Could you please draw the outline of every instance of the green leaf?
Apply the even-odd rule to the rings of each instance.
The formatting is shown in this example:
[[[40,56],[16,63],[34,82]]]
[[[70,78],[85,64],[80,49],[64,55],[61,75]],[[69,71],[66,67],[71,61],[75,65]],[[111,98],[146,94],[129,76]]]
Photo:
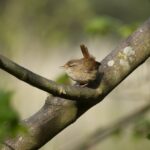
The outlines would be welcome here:
[[[106,35],[110,33],[115,31],[118,26],[120,26],[120,24],[119,20],[116,19],[108,16],[102,16],[95,18],[88,23],[87,22],[86,30],[88,33],[98,35]]]
[[[17,112],[12,108],[11,101],[13,93],[13,92],[8,91],[0,90],[0,141],[3,141],[6,137],[11,136],[15,137],[14,136],[18,133],[16,132],[20,131],[21,125],[19,123],[19,117]]]
[[[58,83],[65,84],[70,84],[71,83],[69,77],[64,73],[60,75],[56,78],[56,82]]]
[[[149,120],[144,118],[145,119],[141,119],[137,121],[133,127],[133,136],[138,139],[140,138],[147,137],[149,140],[150,138],[150,121]]]

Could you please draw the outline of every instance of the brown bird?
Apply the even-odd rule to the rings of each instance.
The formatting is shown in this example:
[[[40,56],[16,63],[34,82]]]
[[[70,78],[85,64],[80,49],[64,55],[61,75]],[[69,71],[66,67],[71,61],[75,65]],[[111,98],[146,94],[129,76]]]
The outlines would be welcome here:
[[[74,59],[69,61],[63,66],[62,66],[65,70],[68,76],[73,80],[77,82],[77,84],[82,85],[84,86],[93,81],[96,80],[96,79],[98,75],[98,69],[100,65],[100,62],[97,62],[93,56],[91,55],[90,54],[86,46],[82,44],[83,45],[80,45],[81,50],[83,55],[83,58],[79,59]]]

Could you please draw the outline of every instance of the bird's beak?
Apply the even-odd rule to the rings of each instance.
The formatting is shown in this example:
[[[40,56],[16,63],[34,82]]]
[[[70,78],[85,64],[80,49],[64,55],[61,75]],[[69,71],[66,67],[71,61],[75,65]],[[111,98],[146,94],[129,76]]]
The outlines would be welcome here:
[[[66,68],[65,67],[65,65],[61,66],[58,66],[62,69]]]

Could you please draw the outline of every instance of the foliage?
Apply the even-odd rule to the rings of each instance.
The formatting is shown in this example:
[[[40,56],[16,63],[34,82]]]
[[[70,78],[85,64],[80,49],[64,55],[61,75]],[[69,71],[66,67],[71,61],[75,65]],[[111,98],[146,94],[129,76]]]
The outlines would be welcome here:
[[[11,103],[12,94],[13,94],[12,92],[4,91],[5,90],[0,90],[0,141],[3,141],[6,137],[11,136],[15,136],[18,131],[23,129],[20,128],[22,128],[20,124],[19,126],[19,117],[16,111],[12,108]]]
[[[135,122],[133,128],[132,133],[133,131],[133,137],[135,137],[137,139],[144,138],[142,137],[147,137],[147,139],[150,139],[150,120],[147,118],[141,118]]]
[[[127,24],[133,23],[137,21],[142,21],[149,17],[149,11],[150,3],[146,0],[140,1],[142,0],[138,0],[128,1],[130,0],[122,1],[112,1],[110,6],[108,0],[103,1],[95,0],[90,1],[88,0],[77,1],[75,0],[65,0],[61,1],[55,0],[37,0],[39,1],[31,0],[25,0],[21,1],[13,0],[15,1],[6,0],[4,1],[0,1],[0,46],[1,50],[7,51],[14,48],[16,51],[20,44],[29,45],[36,43],[52,45],[54,43],[59,44],[57,43],[63,42],[69,40],[69,42],[73,41],[79,41],[86,36],[86,32],[84,32],[84,28],[93,33],[97,31],[103,35],[110,32],[117,30],[114,20],[113,22],[111,21],[115,18],[124,22],[123,24]],[[126,36],[129,31],[126,27],[122,27],[120,32],[124,32],[121,34]],[[112,16],[110,18],[106,17],[105,19],[103,16]],[[100,19],[99,16],[102,16]]]
[[[70,80],[68,76],[67,77],[66,73],[62,73],[64,74],[60,74],[56,79],[57,84],[58,83],[65,84],[70,84]]]
[[[91,20],[90,21],[87,25],[86,27],[86,31],[89,33],[99,35],[105,35],[110,33],[111,32],[115,31],[115,28],[120,24],[118,20],[108,16],[100,16]]]
[[[133,31],[134,32],[137,27],[138,27],[139,23],[135,23],[125,24],[120,20],[109,16],[101,16],[97,17],[91,20],[87,23],[86,30],[89,34],[96,35],[100,35],[102,36],[110,34],[114,34],[118,35],[122,37],[126,37],[130,35]]]
[[[136,29],[139,25],[139,23],[135,22],[136,23],[127,24],[123,24],[123,25],[119,27],[117,31],[119,35],[123,37],[127,37],[136,30]]]
[[[132,123],[133,124],[129,126],[128,129],[130,129],[130,136],[134,139],[140,139],[145,138],[150,139],[150,122],[149,118],[145,115],[146,116],[143,116],[137,119],[137,120]],[[126,131],[124,130],[128,128],[123,129],[125,128],[119,128],[115,130],[112,135],[115,137],[124,137],[122,136],[126,133],[123,131]]]

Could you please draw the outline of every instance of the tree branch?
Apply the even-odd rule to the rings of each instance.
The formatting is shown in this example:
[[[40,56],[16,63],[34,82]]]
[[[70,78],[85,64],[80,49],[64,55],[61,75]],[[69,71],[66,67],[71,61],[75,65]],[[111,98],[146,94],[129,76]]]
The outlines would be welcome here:
[[[70,98],[69,100],[52,96],[47,98],[45,105],[35,114],[24,121],[23,120],[23,124],[27,126],[30,134],[18,134],[17,138],[5,140],[6,144],[12,147],[16,150],[31,150],[39,148],[55,136],[66,127],[77,119],[90,108],[94,105],[103,100],[104,97],[113,89],[128,75],[137,67],[145,61],[150,55],[150,19],[143,24],[140,28],[127,39],[123,42],[113,51],[101,62],[102,64],[99,69],[100,74],[103,74],[99,87],[97,89],[83,88],[78,88],[69,86],[59,85],[44,78],[34,74],[28,71],[23,72],[21,67],[9,61],[3,62],[8,59],[1,56],[0,59],[0,67],[20,79],[28,83],[41,89],[49,92],[56,96]],[[76,100],[74,101],[70,100],[72,99]],[[91,103],[87,103],[90,101]]]
[[[86,141],[84,142],[79,146],[75,147],[75,149],[80,150],[85,150],[90,149],[97,144],[109,137],[116,131],[120,129],[125,129],[125,127],[129,125],[142,116],[150,110],[150,103],[147,103],[147,104],[143,106],[139,109],[134,112],[133,112],[128,115],[127,115],[119,120],[103,128],[98,129],[84,140]]]
[[[19,79],[26,82],[27,83],[45,91],[54,95],[54,96],[58,96],[62,98],[65,98],[77,101],[77,100],[82,101],[86,101],[92,99],[94,102],[94,100],[98,100],[105,96],[106,95],[118,84],[137,67],[147,59],[150,55],[150,18],[147,22],[132,35],[113,51],[100,63],[102,64],[99,69],[100,74],[103,74],[102,79],[98,88],[96,89],[76,87],[73,86],[61,85],[54,82],[38,75],[18,65],[5,57],[1,55],[0,56],[0,68],[4,70],[13,75]]]
[[[96,91],[96,90],[88,88],[83,88],[79,87],[71,86],[66,85],[58,84],[55,82],[47,79],[39,75],[32,72],[17,64],[5,57],[1,55],[0,56],[0,68],[6,71],[14,76],[19,79],[31,85],[49,93],[53,94],[54,96],[58,96],[64,98],[66,98],[74,100],[86,100],[92,98],[96,98],[101,94]]]

